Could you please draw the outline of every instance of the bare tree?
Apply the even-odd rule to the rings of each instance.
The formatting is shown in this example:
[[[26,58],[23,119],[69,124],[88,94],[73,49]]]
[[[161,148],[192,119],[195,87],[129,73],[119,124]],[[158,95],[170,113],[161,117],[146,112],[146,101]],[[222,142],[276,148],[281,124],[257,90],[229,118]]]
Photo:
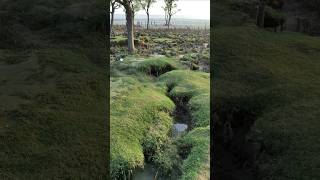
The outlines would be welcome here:
[[[115,1],[117,0],[110,0],[110,2],[111,12],[110,10],[111,15],[110,30],[110,36],[112,33],[112,29],[114,21],[114,14],[116,9],[120,8],[120,4]]]
[[[128,49],[131,54],[133,54],[135,50],[134,41],[134,16],[138,9],[136,8],[138,7],[134,0],[114,0],[123,6],[125,11],[126,17],[127,36],[128,40]]]
[[[149,29],[150,14],[149,11],[152,4],[156,2],[156,0],[138,0],[139,3],[142,9],[146,12],[147,16],[147,29]]]
[[[171,19],[173,15],[180,11],[180,9],[177,9],[177,3],[175,3],[179,0],[164,0],[165,4],[165,6],[163,8],[165,12],[165,18],[166,24],[164,25],[168,26],[168,30],[170,27]]]

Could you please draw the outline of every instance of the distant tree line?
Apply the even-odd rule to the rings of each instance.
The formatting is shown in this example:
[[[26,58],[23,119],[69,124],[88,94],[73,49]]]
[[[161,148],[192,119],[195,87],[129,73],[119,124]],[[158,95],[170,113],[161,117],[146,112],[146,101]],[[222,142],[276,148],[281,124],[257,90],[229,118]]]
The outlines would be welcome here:
[[[289,1],[283,0],[259,0],[258,10],[257,15],[257,26],[266,28],[268,27],[272,27],[276,30],[280,25],[280,30],[284,30],[284,24],[286,20],[286,15],[282,11],[283,6],[287,3],[287,4],[292,3],[296,3],[299,9],[296,9],[296,11],[300,11],[303,15],[305,11],[306,12],[317,12],[315,16],[311,16],[306,13],[306,16],[302,16],[298,15],[295,16],[296,20],[296,31],[299,32],[311,33],[312,29],[312,24],[317,26],[317,22],[315,22],[315,19],[320,19],[320,0],[309,0],[305,1],[293,0]]]
[[[285,1],[283,0],[260,0],[258,1],[257,12],[257,16],[256,20],[257,26],[261,27],[262,28],[267,28],[269,27],[274,28],[274,31],[277,31],[277,27],[281,26],[280,27],[281,32],[284,28],[284,24],[286,19],[284,15],[280,10],[283,8]]]

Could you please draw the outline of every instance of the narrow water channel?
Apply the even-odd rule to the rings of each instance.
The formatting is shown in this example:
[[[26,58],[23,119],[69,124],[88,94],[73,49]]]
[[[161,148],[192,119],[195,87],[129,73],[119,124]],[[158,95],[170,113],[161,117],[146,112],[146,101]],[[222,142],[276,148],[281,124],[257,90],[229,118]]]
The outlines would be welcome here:
[[[176,107],[172,115],[174,120],[174,122],[172,130],[172,137],[174,138],[179,136],[185,133],[190,130],[191,130],[192,126],[192,118],[190,112],[190,110],[188,104],[189,99],[181,100],[176,100],[173,98],[174,102],[175,100]]]
[[[159,175],[159,174],[152,164],[148,163],[146,163],[144,169],[138,169],[134,171],[132,179],[135,180],[168,180],[168,178],[167,177],[163,177]]]
[[[178,138],[192,129],[192,120],[189,105],[188,107],[189,98],[184,98],[180,99],[176,98],[171,98],[174,102],[176,106],[176,107],[172,114],[173,120],[173,124],[171,134],[171,138]],[[172,177],[166,176],[161,176],[161,174],[152,164],[148,163],[146,163],[144,168],[142,169],[138,169],[134,170],[131,180],[176,180],[179,178],[175,175],[171,176]]]

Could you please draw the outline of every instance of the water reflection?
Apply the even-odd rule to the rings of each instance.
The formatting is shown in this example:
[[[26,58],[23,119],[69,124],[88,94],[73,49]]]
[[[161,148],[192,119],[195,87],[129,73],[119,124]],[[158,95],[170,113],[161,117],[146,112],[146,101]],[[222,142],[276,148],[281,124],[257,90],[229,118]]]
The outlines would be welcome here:
[[[178,136],[182,134],[186,131],[187,131],[188,127],[188,125],[186,124],[181,123],[177,123],[173,125],[173,137],[174,137]]]

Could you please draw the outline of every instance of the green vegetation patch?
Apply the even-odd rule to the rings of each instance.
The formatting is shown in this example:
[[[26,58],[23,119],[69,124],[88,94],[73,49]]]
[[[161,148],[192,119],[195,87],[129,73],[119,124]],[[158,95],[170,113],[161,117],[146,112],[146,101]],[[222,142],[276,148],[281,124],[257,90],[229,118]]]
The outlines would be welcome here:
[[[192,148],[191,152],[186,160],[184,160],[183,167],[183,174],[181,178],[183,180],[189,180],[202,179],[198,177],[203,177],[203,176],[208,178],[208,176],[210,169],[208,167],[210,163],[210,126],[206,126],[208,127],[202,127],[196,128],[191,131],[181,140],[184,145],[188,145],[192,147]]]
[[[137,64],[136,65],[139,70],[146,73],[146,74],[156,76],[156,77],[160,76],[160,75],[173,70],[178,69],[178,63],[174,60],[169,58],[163,57],[153,57],[145,59]]]
[[[127,37],[123,36],[114,36],[116,37],[112,37],[110,40],[111,45],[115,45],[122,46],[126,45],[128,40],[127,41]]]
[[[111,82],[111,92],[112,96],[111,107],[111,136],[110,140],[111,144],[111,173],[113,178],[117,178],[121,177],[130,170],[139,167],[143,167],[145,159],[144,158],[144,152],[153,152],[160,148],[160,145],[166,142],[166,139],[172,125],[172,119],[170,115],[174,108],[174,103],[165,94],[163,90],[155,87],[147,83],[141,83],[137,80],[131,77],[121,77],[112,81]],[[121,91],[122,87],[126,90]]]
[[[158,43],[169,43],[173,41],[171,38],[156,38],[152,40],[155,42]]]
[[[0,135],[1,141],[0,145],[1,151],[0,155],[1,163],[1,179],[44,179],[48,177],[57,178],[63,177],[67,178],[86,179],[101,176],[107,176],[105,170],[107,158],[103,158],[106,152],[106,136],[105,125],[106,103],[105,98],[106,76],[104,69],[89,63],[88,58],[77,48],[77,54],[65,49],[53,48],[22,52],[25,56],[10,55],[21,53],[8,52],[7,57],[17,59],[16,64],[0,64],[4,78],[8,79],[1,89],[2,99],[10,103],[0,103],[1,112]],[[7,105],[12,103],[16,103],[15,107]],[[82,71],[74,71],[78,68]]]
[[[244,99],[250,102],[249,107],[258,112],[254,130],[260,132],[259,136],[263,137],[266,146],[265,151],[260,157],[259,163],[262,179],[274,179],[278,180],[291,179],[299,179],[303,180],[320,178],[319,167],[320,159],[318,151],[319,147],[319,143],[315,143],[320,135],[318,128],[320,124],[318,120],[320,99],[320,84],[318,80],[320,77],[319,71],[320,65],[320,39],[317,37],[312,37],[296,33],[287,32],[279,33],[273,33],[251,26],[244,26],[240,27],[223,27],[214,29],[215,39],[213,42],[215,75],[214,82],[214,99],[217,104],[225,104],[227,99],[237,101],[237,99]]]
[[[193,122],[196,128],[189,132],[184,139],[182,144],[187,145],[191,145],[192,149],[187,159],[183,162],[182,173],[182,179],[197,179],[198,176],[205,176],[205,174],[208,174],[210,168],[203,169],[208,166],[210,156],[209,158],[210,126],[210,88],[210,75],[207,73],[185,70],[175,70],[160,76],[160,82],[165,82],[168,88],[169,92],[169,96],[177,100],[174,101],[181,101],[187,99],[189,100],[189,105]]]
[[[196,126],[200,127],[209,125],[209,111],[210,107],[209,103],[210,93],[210,76],[208,73],[186,70],[177,70],[166,73],[160,77],[160,81],[165,82],[170,89],[169,96],[178,99],[182,99],[186,98],[189,100],[189,104],[191,109],[192,117]]]

